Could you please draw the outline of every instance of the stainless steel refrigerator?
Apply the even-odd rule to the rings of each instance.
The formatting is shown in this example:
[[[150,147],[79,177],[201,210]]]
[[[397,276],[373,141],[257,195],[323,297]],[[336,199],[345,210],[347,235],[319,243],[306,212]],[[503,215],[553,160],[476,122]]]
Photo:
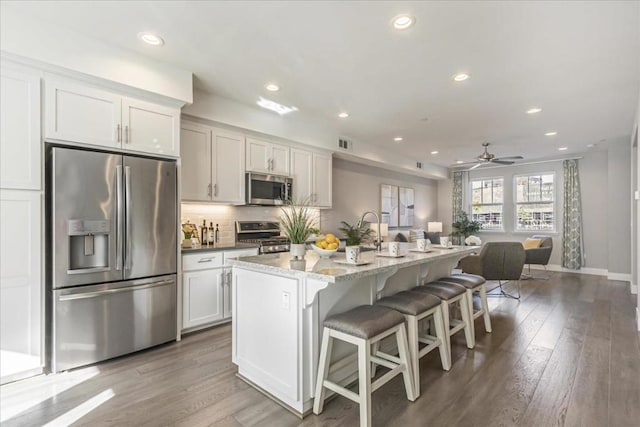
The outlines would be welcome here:
[[[50,221],[47,228],[48,343],[50,368],[53,373],[122,355],[175,339],[176,334],[177,211],[176,162],[170,161],[49,145],[47,149],[47,216]]]

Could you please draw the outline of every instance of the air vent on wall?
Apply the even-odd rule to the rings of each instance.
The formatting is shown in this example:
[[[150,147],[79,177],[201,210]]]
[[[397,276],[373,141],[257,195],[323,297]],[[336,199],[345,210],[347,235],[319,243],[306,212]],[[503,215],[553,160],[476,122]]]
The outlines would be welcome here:
[[[422,166],[422,162],[418,162],[420,161],[416,162],[416,166],[418,169],[422,169],[423,165]]]
[[[352,142],[344,138],[339,138],[338,143],[338,147],[343,150],[348,151],[352,151],[353,149]]]

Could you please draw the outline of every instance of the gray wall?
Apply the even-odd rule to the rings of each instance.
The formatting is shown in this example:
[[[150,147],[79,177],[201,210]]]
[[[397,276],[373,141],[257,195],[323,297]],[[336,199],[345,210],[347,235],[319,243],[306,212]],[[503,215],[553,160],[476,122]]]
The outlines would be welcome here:
[[[580,155],[579,166],[582,196],[585,268],[607,269],[613,273],[630,273],[631,262],[629,253],[630,241],[630,172],[629,149],[621,143],[609,145],[611,159],[606,151],[592,151]],[[533,232],[514,232],[513,178],[517,174],[555,172],[556,178],[556,217],[555,232],[546,234],[551,235],[554,241],[554,250],[549,264],[561,265],[562,216],[563,188],[563,169],[561,160],[553,162],[495,168],[480,168],[469,173],[470,179],[485,177],[504,177],[505,187],[504,224],[506,232],[482,232],[478,234],[483,241],[524,241]],[[445,231],[451,231],[451,181],[438,183],[439,217],[446,224]]]
[[[388,184],[413,188],[415,204],[415,219],[414,228],[426,228],[427,222],[437,220],[437,208],[438,204],[437,181],[390,171],[383,169],[334,158],[333,163],[333,209],[324,210],[320,212],[322,232],[337,232],[342,220],[354,224],[366,210],[380,211],[380,184]],[[408,228],[401,228],[397,230],[390,230],[390,237],[384,240],[391,240],[399,230],[408,237]],[[368,216],[367,221],[374,221],[373,216]]]

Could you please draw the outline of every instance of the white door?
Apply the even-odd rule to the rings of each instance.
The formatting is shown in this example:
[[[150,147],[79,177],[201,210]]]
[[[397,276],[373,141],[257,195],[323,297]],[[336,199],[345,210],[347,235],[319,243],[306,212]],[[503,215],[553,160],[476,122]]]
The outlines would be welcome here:
[[[313,156],[313,185],[314,189],[312,198],[313,200],[313,205],[320,207],[332,207],[332,157],[329,155],[314,153]]]
[[[180,153],[179,142],[180,130],[180,110],[126,97],[122,101],[122,121],[123,131],[122,138],[122,148],[143,152],[178,157]]]
[[[250,172],[269,173],[270,164],[269,160],[270,152],[270,145],[269,143],[251,138],[246,138],[246,170]]]
[[[289,159],[290,149],[289,147],[275,144],[272,144],[270,157],[271,162],[270,171],[272,174],[279,175],[284,175],[288,176],[290,171],[289,166]]]
[[[3,67],[0,72],[0,187],[5,188],[41,190],[41,129],[40,76],[35,72],[13,70]]]
[[[291,149],[291,176],[293,179],[293,200],[298,202],[303,201],[309,201],[309,203],[313,204],[312,195],[312,169],[313,165],[312,160],[312,153],[308,151],[296,149]]]
[[[45,83],[45,138],[97,145],[113,148],[120,148],[123,131],[121,124],[121,97],[112,93],[91,87],[69,82],[46,78]]]
[[[223,279],[224,269],[213,269],[191,272],[183,272],[183,329],[190,328],[203,325],[217,321],[223,318]]]
[[[219,129],[214,129],[212,133],[212,174],[211,181],[213,184],[212,201],[239,204],[245,203],[245,177],[244,162],[245,158],[244,147],[245,146],[244,135]]]
[[[41,258],[41,193],[37,191],[0,190],[0,276],[0,351],[2,358],[0,373],[2,383],[14,380],[34,372],[42,367],[41,329],[43,309],[42,305]]]
[[[183,122],[181,128],[181,199],[188,201],[210,201],[212,192],[211,183],[211,128],[193,123]]]

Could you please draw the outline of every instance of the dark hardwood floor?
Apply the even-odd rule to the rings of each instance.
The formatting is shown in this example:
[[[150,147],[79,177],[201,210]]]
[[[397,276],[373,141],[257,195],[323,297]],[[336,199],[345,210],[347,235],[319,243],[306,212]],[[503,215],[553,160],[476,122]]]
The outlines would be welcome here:
[[[493,334],[485,334],[481,318],[476,321],[477,344],[475,350],[467,350],[461,333],[453,339],[453,367],[449,373],[441,371],[437,351],[421,360],[421,396],[415,403],[407,402],[399,376],[375,393],[372,398],[374,426],[640,426],[640,347],[634,319],[635,301],[626,282],[609,281],[604,277],[550,272],[551,281],[522,281],[522,300],[490,298]],[[89,367],[57,375],[42,376],[4,386],[0,389],[2,426],[74,425],[103,426],[358,426],[358,406],[347,399],[339,397],[327,403],[323,414],[300,420],[237,378],[231,359],[231,328],[227,325],[188,335],[181,341]]]

